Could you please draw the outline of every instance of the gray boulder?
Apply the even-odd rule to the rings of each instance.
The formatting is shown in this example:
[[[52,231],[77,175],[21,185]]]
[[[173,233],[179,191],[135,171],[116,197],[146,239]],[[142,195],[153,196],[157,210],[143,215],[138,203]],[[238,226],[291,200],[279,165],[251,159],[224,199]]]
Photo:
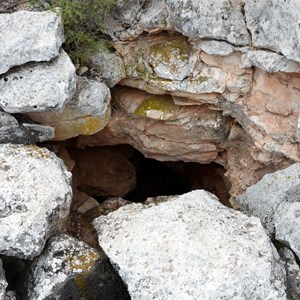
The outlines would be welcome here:
[[[5,274],[4,271],[2,267],[2,262],[0,258],[0,300],[5,300],[5,298],[7,283],[5,278]]]
[[[272,50],[278,53],[281,53],[289,59],[290,59],[300,62],[300,29],[299,25],[300,11],[300,2],[297,0],[291,0],[287,1],[281,0],[260,0],[258,1],[245,1],[245,13],[247,26],[251,33],[252,39],[252,46],[259,48],[263,48]]]
[[[0,146],[0,176],[1,180],[0,193],[0,253],[9,256],[15,256],[20,258],[31,259],[40,254],[48,237],[61,228],[68,213],[72,195],[70,184],[71,175],[67,170],[62,161],[52,153],[46,149],[35,146],[30,146],[5,144]]]
[[[61,111],[70,98],[74,95],[75,91],[76,79],[75,68],[67,54],[63,51],[61,51],[58,57],[54,60],[50,62],[28,64],[13,70],[0,77],[0,88],[1,92],[0,97],[0,107],[5,111],[11,113],[21,113],[33,111]]]
[[[62,112],[35,112],[25,114],[37,123],[53,127],[55,128],[55,140],[63,140],[80,135],[91,135],[99,131],[105,127],[110,119],[111,111],[110,101],[111,97],[109,88],[103,83],[82,77],[78,77],[76,94],[66,105]]]
[[[291,202],[298,201],[296,197],[300,195],[300,187],[299,183],[300,173],[300,163],[296,163],[287,168],[264,176],[259,182],[248,188],[244,194],[236,198],[236,203],[232,203],[237,207],[240,208],[243,212],[249,215],[258,217],[264,226],[269,232],[271,234],[273,234],[275,230],[274,217],[275,213],[278,214],[284,213],[286,217],[292,211],[287,211],[285,212],[281,210],[277,212],[280,206],[284,205],[286,210],[289,207]],[[288,219],[282,222],[290,222]],[[277,217],[278,222],[281,217]]]
[[[0,112],[0,144],[10,143],[15,144],[36,144],[34,143],[50,140],[54,138],[54,128],[48,126],[44,126],[37,124],[23,123],[19,123],[16,118],[9,114],[4,112]]]
[[[198,190],[180,196],[170,197],[168,201],[151,205],[134,204],[124,206],[106,216],[102,216],[94,220],[94,224],[99,236],[99,243],[108,256],[128,287],[131,299],[228,299],[286,299],[284,282],[285,278],[285,272],[279,261],[279,256],[257,218],[250,218],[237,211],[228,208],[222,205],[214,195],[202,190]]]
[[[117,84],[120,80],[126,77],[126,74],[124,64],[122,59],[120,55],[105,48],[103,48],[97,53],[93,56],[91,58],[91,62],[94,68],[100,73],[105,84],[109,86],[111,88]]]
[[[31,266],[29,276],[26,284],[27,290],[27,294],[22,297],[25,299],[35,300],[50,299],[69,299],[94,300],[98,299],[105,300],[121,300],[129,299],[128,293],[122,281],[110,264],[107,257],[100,252],[77,240],[66,235],[61,235],[50,239],[47,246],[43,252],[34,262]]]
[[[39,12],[19,11],[11,14],[0,14],[0,39],[1,43],[0,52],[0,74],[7,72],[12,67],[21,65],[31,61],[48,61],[57,56],[60,48],[64,40],[63,33],[63,28],[61,18],[53,12]]]
[[[200,0],[196,1],[192,0],[183,1],[179,0],[166,0],[170,16],[170,21],[176,30],[189,37],[204,38],[209,38],[217,40],[223,40],[235,45],[250,45],[250,39],[241,9],[234,1],[224,0],[214,1]]]

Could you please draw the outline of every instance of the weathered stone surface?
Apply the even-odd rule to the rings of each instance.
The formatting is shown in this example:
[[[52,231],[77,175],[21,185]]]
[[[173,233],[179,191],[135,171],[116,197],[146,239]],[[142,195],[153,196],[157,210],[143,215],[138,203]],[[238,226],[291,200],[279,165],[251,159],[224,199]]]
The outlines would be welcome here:
[[[5,278],[5,274],[4,271],[2,267],[2,262],[0,258],[0,300],[5,300],[5,298],[7,283]]]
[[[167,30],[172,28],[167,20],[168,13],[166,9],[165,0],[142,0],[137,2],[134,0],[118,0],[112,12],[104,19],[104,31],[116,40],[123,40],[136,38],[145,31],[150,33],[161,30]]]
[[[247,27],[250,30],[252,38],[252,45],[255,47],[269,49],[281,53],[289,59],[290,59],[300,62],[300,27],[299,29],[300,3],[298,0],[292,0],[288,1],[278,0],[271,1],[267,0],[262,0],[258,1],[245,1],[245,12]]]
[[[75,68],[67,54],[62,50],[57,58],[50,62],[38,63],[32,63],[12,70],[4,75],[0,75],[0,88],[1,92],[0,99],[0,107],[5,111],[11,113],[18,113],[36,111],[61,111],[67,102],[75,93]]]
[[[298,204],[298,202],[290,203],[291,202],[298,201],[297,197],[300,193],[299,183],[300,173],[300,164],[297,163],[287,168],[274,173],[265,175],[260,181],[246,190],[246,193],[240,196],[236,199],[240,209],[247,214],[259,217],[263,225],[268,229],[269,233],[273,233],[276,226],[276,236],[279,234],[278,239],[280,234],[277,229],[279,222],[288,223],[292,226],[293,220],[297,222],[297,217],[294,219],[289,219],[289,215]],[[274,222],[274,215],[280,215],[283,219],[281,222],[278,217]],[[280,207],[284,207],[284,217],[282,214]],[[294,228],[297,230],[298,226]]]
[[[55,231],[59,229],[67,215],[71,199],[70,174],[66,169],[61,160],[48,150],[34,146],[26,146],[5,144],[0,146],[0,175],[2,182],[0,189],[0,228],[2,229],[0,233],[0,253],[9,256],[14,256],[22,258],[31,259],[40,254],[48,237]]]
[[[50,239],[48,245],[40,256],[34,262],[31,267],[31,271],[28,280],[27,278],[28,299],[32,300],[53,299],[103,299],[107,300],[112,299],[118,300],[129,299],[127,291],[121,279],[114,271],[108,260],[103,254],[96,250],[77,240],[66,235],[61,235]]]
[[[156,95],[151,95],[139,90],[123,87],[114,91],[114,103],[116,108],[111,120],[106,128],[95,135],[90,137],[79,137],[78,141],[78,145],[98,146],[128,143],[140,151],[147,157],[154,158],[162,161],[169,160],[173,160],[194,161],[202,163],[207,163],[212,161],[218,156],[218,144],[224,141],[227,137],[230,126],[230,119],[222,116],[221,112],[215,110],[211,110],[204,106],[176,106],[170,96]]]
[[[56,13],[48,11],[46,12],[39,12],[19,11],[11,14],[0,14],[0,38],[1,42],[0,53],[0,74],[7,72],[12,67],[17,66],[34,61],[48,61],[57,56],[59,52],[60,47],[64,41],[62,24],[61,19]]]
[[[300,191],[300,186],[299,182],[296,186],[292,187],[286,196],[288,202],[284,202],[279,206],[274,215],[275,235],[276,239],[280,241],[285,244],[293,250],[296,255],[300,258],[300,244],[299,240],[300,228],[300,203],[299,199]],[[293,201],[297,201],[298,202],[289,203]],[[298,183],[300,175],[298,175]]]
[[[134,189],[136,185],[136,172],[134,164],[130,160],[131,152],[122,151],[122,146],[119,147],[112,147],[90,148],[83,151],[78,151],[73,156],[76,162],[74,170],[74,184],[79,187],[79,189],[91,195],[107,197],[122,197]]]
[[[111,88],[117,84],[120,80],[126,77],[125,67],[122,58],[118,54],[107,49],[103,47],[98,53],[91,57],[91,63],[94,68],[100,73],[103,80],[105,84]]]
[[[63,140],[80,135],[91,135],[103,129],[107,124],[110,118],[111,113],[110,102],[110,92],[107,86],[104,84],[94,80],[89,80],[85,78],[78,78],[78,82],[76,95],[69,101],[62,112],[43,112],[26,113],[34,121],[44,125],[50,126],[55,128],[55,140]]]
[[[200,40],[198,43],[198,45],[199,49],[200,49],[208,54],[213,55],[218,55],[225,56],[230,54],[234,51],[234,47],[230,44],[223,41],[211,40]]]
[[[189,37],[208,38],[219,40],[223,40],[236,45],[248,45],[250,41],[249,35],[247,29],[239,3],[240,1],[230,1],[226,0],[212,1],[200,0],[196,1],[190,0],[185,1],[175,0],[166,0],[166,1],[170,15],[170,20],[175,29],[184,35]]]
[[[278,72],[287,72],[291,73],[296,72],[300,72],[300,63],[290,60],[279,54],[273,52],[261,50],[250,50],[243,56],[243,67],[248,68],[254,66],[264,70],[271,73]]]
[[[296,300],[300,299],[300,271],[299,266],[296,261],[295,256],[291,250],[285,247],[284,247],[280,249],[279,248],[279,253],[282,260],[283,260],[286,271],[287,277],[287,296],[289,300]]]
[[[4,112],[0,112],[0,144],[10,143],[15,144],[34,144],[37,142],[41,142],[53,139],[54,137],[54,129],[48,126],[44,126],[36,124],[20,123],[11,115]]]
[[[225,207],[212,195],[202,190],[198,190],[179,196],[171,198],[166,202],[155,205],[134,204],[125,206],[106,216],[95,219],[94,224],[99,236],[99,243],[111,260],[126,284],[132,299],[237,299],[286,299],[284,283],[285,275],[283,268],[278,261],[279,257],[266,234],[258,219],[253,217],[249,218],[241,213]]]

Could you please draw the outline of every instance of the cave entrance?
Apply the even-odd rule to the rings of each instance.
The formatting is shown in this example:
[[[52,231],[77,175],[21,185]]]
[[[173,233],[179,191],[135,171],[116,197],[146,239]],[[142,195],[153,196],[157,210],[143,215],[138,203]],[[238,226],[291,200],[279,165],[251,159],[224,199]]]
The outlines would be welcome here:
[[[134,202],[143,202],[150,197],[177,195],[198,189],[204,189],[216,195],[224,205],[230,206],[229,201],[229,188],[224,179],[225,170],[222,166],[215,163],[206,164],[202,164],[191,162],[173,161],[163,162],[152,159],[145,158],[142,154],[132,147],[128,145],[119,145],[117,146],[110,146],[87,148],[83,150],[73,148],[70,152],[72,157],[75,161],[75,168],[73,172],[74,184],[79,190],[84,192],[101,202],[112,197],[119,197]]]

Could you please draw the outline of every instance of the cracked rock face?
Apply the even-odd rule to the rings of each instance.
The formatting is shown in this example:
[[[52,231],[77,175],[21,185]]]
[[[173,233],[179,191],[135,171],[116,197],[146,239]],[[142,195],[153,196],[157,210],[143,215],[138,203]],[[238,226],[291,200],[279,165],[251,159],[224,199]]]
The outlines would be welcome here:
[[[0,57],[0,74],[4,74],[12,67],[22,65],[28,62],[34,62],[49,61],[58,55],[61,46],[64,40],[63,29],[62,23],[60,18],[56,13],[48,11],[46,12],[39,12],[20,11],[10,14],[0,14],[0,38],[1,42]]]
[[[75,73],[75,68],[67,54],[62,50],[57,58],[50,62],[27,64],[0,76],[0,88],[1,92],[0,99],[0,106],[5,112],[14,113],[22,113],[36,111],[61,111],[72,96],[74,95],[76,82]]]
[[[71,175],[67,170],[62,161],[49,151],[45,149],[34,146],[4,144],[0,146],[0,175],[2,179],[2,183],[0,189],[0,225],[1,229],[0,236],[0,253],[9,256],[15,256],[20,258],[31,259],[40,254],[45,244],[47,238],[55,231],[61,228],[64,221],[68,213],[72,195],[70,183]]]
[[[257,218],[249,218],[239,212],[223,207],[214,196],[202,190],[198,190],[176,197],[169,197],[168,201],[162,203],[149,205],[135,204],[124,206],[106,216],[95,219],[94,224],[99,236],[99,243],[111,260],[128,287],[131,299],[192,299],[243,299],[247,298],[256,299],[286,299],[284,283],[285,273],[276,251]]]

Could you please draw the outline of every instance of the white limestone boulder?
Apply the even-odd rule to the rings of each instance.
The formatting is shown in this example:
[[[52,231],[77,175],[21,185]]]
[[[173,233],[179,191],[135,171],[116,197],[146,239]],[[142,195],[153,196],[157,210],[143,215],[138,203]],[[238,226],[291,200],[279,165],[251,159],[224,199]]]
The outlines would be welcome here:
[[[202,190],[198,190],[179,196],[172,197],[164,203],[146,205],[138,204],[127,205],[105,216],[100,217],[94,220],[94,224],[99,236],[99,243],[108,256],[126,284],[132,299],[159,299],[163,300],[172,299],[275,299],[286,299],[284,282],[285,274],[283,267],[279,262],[279,256],[258,219],[253,217],[249,218],[241,213],[228,208],[222,205],[214,195]]]
[[[61,18],[56,13],[48,11],[44,12],[19,11],[11,14],[0,14],[0,39],[1,43],[0,52],[0,74],[6,73],[11,67],[18,66],[30,62],[49,61],[58,55],[61,46],[64,40],[63,29]]]
[[[35,146],[31,146],[4,144],[0,146],[0,176],[1,180],[0,193],[0,254],[22,258],[31,259],[40,254],[48,237],[63,226],[63,223],[68,214],[72,196],[72,192],[70,184],[71,179],[71,175],[67,170],[62,161],[51,152],[46,149]]]
[[[292,225],[293,220],[288,217],[292,213],[293,207],[295,208],[299,203],[300,187],[299,183],[300,173],[300,163],[296,163],[287,168],[264,176],[260,181],[248,188],[244,194],[236,198],[235,206],[239,208],[245,213],[249,215],[258,217],[271,235],[275,232],[275,226],[283,226],[283,222]],[[281,220],[282,214],[284,214],[285,218]],[[277,215],[275,222],[274,220],[274,215]],[[278,229],[276,229],[276,236],[278,233]],[[296,226],[294,230],[298,230]],[[289,208],[291,204],[293,206]]]
[[[55,128],[55,140],[63,140],[80,135],[92,135],[104,128],[110,119],[111,115],[111,108],[110,103],[111,97],[109,88],[104,83],[82,77],[79,77],[77,83],[77,89],[76,94],[66,105],[62,112],[39,112],[27,113],[31,120],[41,124]]]
[[[170,21],[176,30],[188,37],[207,38],[226,41],[235,45],[249,45],[250,39],[240,6],[233,2],[237,2],[239,1],[220,0],[216,1],[198,0],[199,1],[189,0],[184,1],[178,0],[165,0],[168,7]]]
[[[300,12],[300,2],[297,0],[282,1],[284,0],[260,0],[256,1],[245,1],[245,14],[247,25],[247,27],[251,33],[252,39],[252,46],[258,48],[263,48],[272,50],[278,53],[282,53],[286,58],[300,62],[300,28],[299,24]]]
[[[76,80],[75,68],[67,54],[62,50],[57,58],[51,62],[37,63],[32,63],[13,70],[1,76],[0,77],[0,88],[1,92],[0,97],[0,107],[5,111],[11,113],[20,113],[36,111],[61,111],[70,98],[75,94]]]

